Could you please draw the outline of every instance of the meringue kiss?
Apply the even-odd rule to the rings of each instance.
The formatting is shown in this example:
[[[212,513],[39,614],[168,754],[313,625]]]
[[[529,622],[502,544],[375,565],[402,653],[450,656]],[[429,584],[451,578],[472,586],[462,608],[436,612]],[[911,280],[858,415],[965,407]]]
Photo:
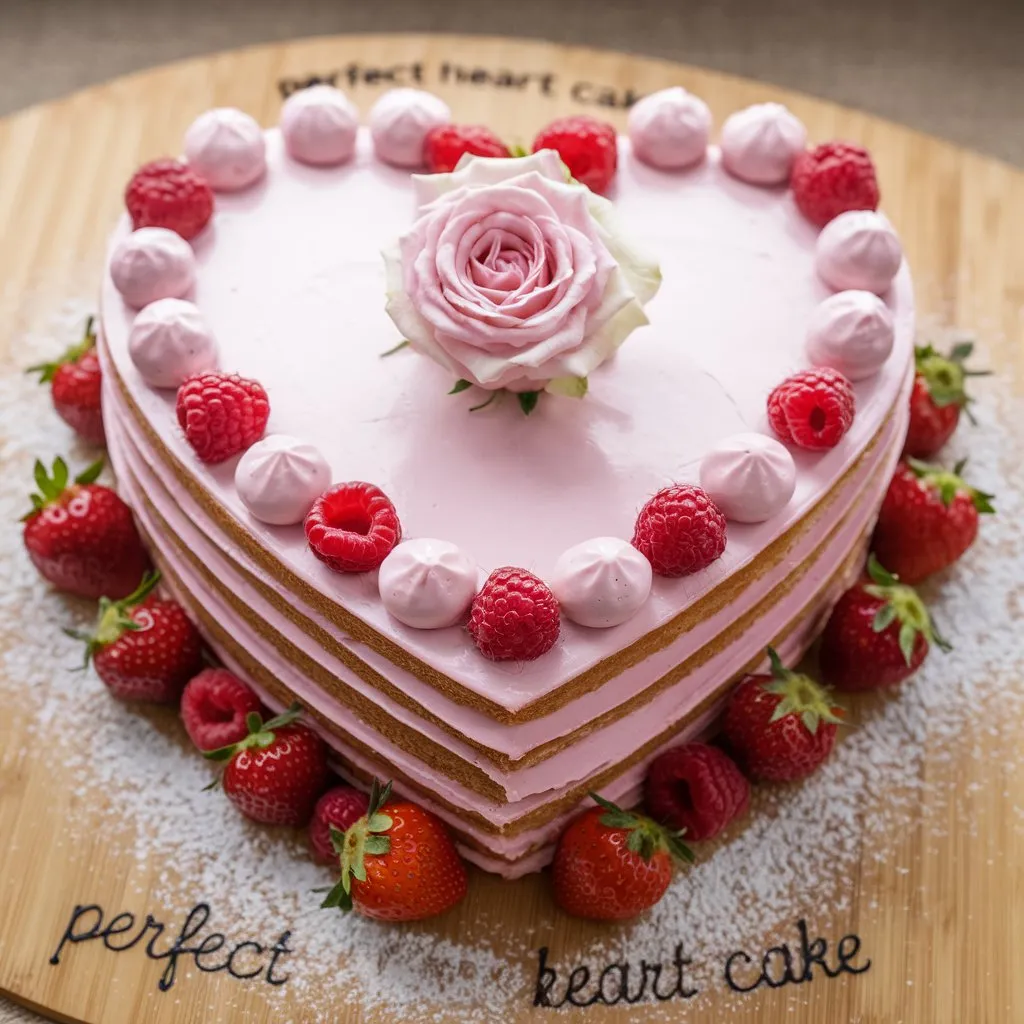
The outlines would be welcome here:
[[[709,451],[702,460],[700,470],[700,484],[729,520],[742,523],[755,523],[765,521],[783,508],[793,496],[796,483],[795,463],[790,452],[776,440],[758,433],[743,433],[726,438]]]
[[[623,624],[637,613],[649,596],[653,574],[650,562],[632,545],[618,538],[598,537],[578,544],[564,552],[556,563],[550,583],[550,587],[566,617],[583,626],[605,628]]]
[[[455,544],[426,537],[401,542],[388,555],[379,567],[378,586],[383,605],[392,616],[408,626],[420,629],[441,628],[454,625],[464,618],[479,587],[479,572],[477,566]]]
[[[248,510],[256,519],[271,525],[286,526],[302,522],[313,503],[331,484],[331,470],[325,458],[315,446],[301,439],[281,434],[271,434],[250,446],[240,458],[235,473],[236,490]]]

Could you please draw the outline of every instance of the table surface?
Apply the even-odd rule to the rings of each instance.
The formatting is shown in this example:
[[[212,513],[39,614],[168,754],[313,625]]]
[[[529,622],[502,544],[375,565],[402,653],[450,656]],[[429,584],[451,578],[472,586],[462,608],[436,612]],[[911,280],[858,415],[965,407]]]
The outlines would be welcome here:
[[[144,72],[0,120],[0,238],[0,278],[4,283],[0,353],[7,352],[42,279],[51,290],[81,288],[83,266],[99,274],[106,232],[119,211],[121,184],[141,160],[173,151],[192,117],[212,105],[237,105],[272,124],[278,114],[281,81],[297,82],[357,63],[361,70],[420,64],[426,85],[448,99],[459,120],[488,123],[508,138],[529,139],[537,127],[561,112],[594,110],[622,126],[627,96],[681,83],[709,101],[719,123],[728,112],[754,101],[781,99],[806,122],[812,138],[849,137],[869,145],[879,167],[887,211],[899,228],[916,276],[922,313],[984,328],[990,358],[1018,396],[1023,382],[1024,175],[1004,164],[899,126],[772,87],[661,61],[526,41],[438,36],[327,38],[226,53]],[[966,749],[952,758],[937,749],[922,772],[946,779],[956,799],[920,811],[950,818],[947,838],[935,840],[913,825],[888,839],[889,856],[879,860],[867,846],[857,871],[859,899],[834,913],[835,936],[857,933],[873,961],[871,971],[791,992],[762,990],[727,1009],[736,1022],[982,1024],[1024,1020],[1024,956],[1019,921],[1024,920],[1024,842],[1011,822],[1024,800],[1024,776],[1011,758],[995,785]],[[259,991],[218,973],[187,978],[172,999],[154,992],[158,969],[141,954],[114,955],[84,944],[59,971],[46,964],[71,907],[83,897],[112,906],[155,885],[165,865],[105,849],[102,823],[114,812],[88,790],[81,800],[64,766],[15,742],[30,713],[15,702],[0,719],[0,962],[0,991],[59,1019],[110,1024],[193,1020],[262,1022],[283,1019]],[[464,908],[432,926],[442,938],[472,930],[477,919],[500,919],[511,936],[529,929],[566,961],[592,930],[554,914],[540,876],[509,885],[475,872]],[[443,62],[471,68],[531,71],[531,84],[518,90],[487,83],[437,84]],[[69,815],[97,824],[87,857],[74,857],[55,840]],[[976,841],[966,843],[955,825],[961,799],[970,801]],[[646,1010],[641,1006],[592,1011],[601,1020],[641,1020]],[[350,92],[364,111],[381,90],[363,79]],[[387,1019],[339,1003],[332,1020]],[[286,1001],[294,1020],[306,1019],[299,994]],[[710,992],[697,1004],[702,1011],[726,1010]],[[0,1005],[0,1022],[25,1019],[21,1010]],[[532,1019],[531,992],[523,995],[521,1019]],[[155,718],[164,731],[175,729],[169,718]],[[601,96],[618,106],[587,106]],[[1024,740],[1024,726],[1016,722],[1017,749]]]

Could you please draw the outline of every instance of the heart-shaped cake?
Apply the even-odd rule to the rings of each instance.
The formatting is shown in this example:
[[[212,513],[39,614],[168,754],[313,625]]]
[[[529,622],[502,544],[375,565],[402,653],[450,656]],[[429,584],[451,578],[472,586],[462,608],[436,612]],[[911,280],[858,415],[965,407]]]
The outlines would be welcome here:
[[[894,231],[882,215],[835,197],[788,187],[793,164],[805,150],[803,126],[785,109],[768,104],[731,117],[717,147],[669,94],[637,108],[630,132],[600,153],[615,178],[598,181],[550,148],[525,157],[466,155],[452,172],[417,176],[427,130],[446,116],[435,98],[396,96],[366,128],[334,97],[312,93],[265,133],[235,111],[211,111],[188,134],[184,163],[155,164],[128,189],[129,212],[112,236],[101,314],[104,425],[118,480],[172,594],[186,607],[217,656],[277,709],[301,701],[352,781],[386,778],[448,823],[467,859],[511,877],[543,866],[562,827],[591,789],[627,804],[637,799],[646,766],[665,746],[712,730],[732,686],[774,647],[788,664],[808,649],[837,598],[862,570],[867,540],[905,438],[914,361],[912,285]]]

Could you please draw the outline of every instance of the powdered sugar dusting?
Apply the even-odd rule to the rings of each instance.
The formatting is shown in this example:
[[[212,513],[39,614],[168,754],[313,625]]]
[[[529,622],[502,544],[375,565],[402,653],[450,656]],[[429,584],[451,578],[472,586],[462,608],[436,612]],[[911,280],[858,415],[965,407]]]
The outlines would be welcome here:
[[[824,770],[800,787],[757,787],[751,817],[718,842],[701,846],[699,864],[679,875],[662,903],[637,924],[619,929],[571,929],[571,939],[553,937],[557,913],[539,887],[473,875],[470,898],[458,915],[457,940],[440,937],[431,923],[400,928],[320,911],[314,889],[332,881],[307,855],[304,836],[248,824],[216,793],[204,793],[211,769],[191,749],[176,716],[167,710],[130,708],[110,700],[94,674],[68,671],[81,652],[51,624],[87,627],[93,607],[55,595],[40,583],[21,546],[20,531],[9,526],[0,536],[0,648],[4,649],[0,696],[23,722],[24,743],[14,760],[59,759],[86,807],[90,794],[107,793],[107,842],[130,854],[141,867],[160,865],[152,889],[134,878],[134,908],[179,915],[199,899],[210,902],[215,926],[238,937],[268,936],[268,919],[292,931],[289,983],[265,997],[285,1000],[296,1021],[333,1021],[339,1003],[357,1003],[385,1019],[501,1021],[532,1003],[537,948],[546,944],[563,963],[609,963],[624,956],[663,960],[682,937],[699,987],[709,988],[727,952],[773,939],[799,915],[816,922],[841,921],[859,897],[856,868],[866,847],[869,860],[889,861],[902,834],[919,828],[927,850],[948,826],[950,801],[955,802],[958,828],[973,830],[972,790],[1000,784],[1021,766],[1012,730],[1024,710],[1018,625],[1024,606],[1024,495],[1012,442],[1024,426],[1024,402],[991,384],[976,410],[981,425],[960,430],[959,445],[971,441],[970,478],[997,497],[998,515],[983,522],[982,539],[959,566],[924,591],[955,649],[948,656],[933,655],[918,676],[896,695],[855,700],[855,721]],[[24,512],[32,459],[65,452],[78,467],[93,453],[70,445],[70,433],[49,409],[47,393],[18,371],[74,339],[87,310],[83,303],[69,303],[27,325],[11,345],[18,363],[0,367],[0,519],[10,524]],[[511,936],[503,913],[525,898],[538,902],[538,924]],[[84,817],[60,838],[69,855],[96,823]],[[957,786],[953,770],[967,749],[974,766],[971,784]],[[1024,808],[1016,808],[1011,828],[1024,831]],[[649,1007],[676,1020],[679,1006]]]

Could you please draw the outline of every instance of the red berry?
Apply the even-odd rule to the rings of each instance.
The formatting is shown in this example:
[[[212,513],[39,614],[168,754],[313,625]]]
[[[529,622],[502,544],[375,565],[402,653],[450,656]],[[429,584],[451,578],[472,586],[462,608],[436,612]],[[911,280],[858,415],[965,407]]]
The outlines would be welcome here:
[[[794,163],[791,175],[791,184],[798,209],[814,224],[823,226],[841,213],[854,210],[876,210],[879,203],[879,190],[874,165],[867,151],[860,146],[843,142],[828,142],[799,154]]]
[[[87,598],[96,599],[105,596],[120,599],[132,593],[150,564],[129,508],[111,489],[94,483],[102,468],[102,462],[98,462],[70,482],[65,460],[57,458],[50,476],[40,461],[35,464],[35,481],[40,491],[30,497],[34,508],[24,519],[23,540],[32,562],[43,577],[59,589]]]
[[[800,372],[786,379],[772,391],[768,399],[767,412],[770,425],[780,439],[809,450],[822,450],[835,447],[852,424],[855,412],[855,396],[850,382],[835,369],[822,368]]]
[[[697,841],[713,838],[734,820],[745,813],[749,805],[750,788],[748,782],[731,758],[720,749],[703,743],[691,743],[664,751],[650,764],[645,781],[645,801],[648,811],[655,820],[680,833],[688,840]]]
[[[315,859],[321,864],[338,864],[339,856],[331,840],[331,828],[344,833],[360,818],[366,815],[369,801],[368,795],[349,785],[338,785],[325,792],[316,804],[309,826],[309,840]]]
[[[328,833],[341,869],[341,878],[321,905],[325,908],[339,908],[344,911],[355,910],[365,917],[395,922],[420,920],[443,913],[461,901],[468,889],[465,868],[443,824],[431,813],[412,803],[391,800],[391,783],[382,786],[374,779],[366,812],[343,833],[338,828]]]
[[[842,710],[832,702],[827,693],[808,677],[784,668],[776,653],[769,647],[773,675],[747,676],[731,694],[723,722],[724,733],[733,752],[751,778],[776,782],[788,782],[806,777],[824,762],[834,746],[837,724],[842,721]]]
[[[952,472],[911,459],[899,463],[882,504],[873,539],[873,549],[879,560],[906,584],[912,585],[956,562],[976,539],[980,514],[993,513],[992,496],[969,486],[960,476],[964,463],[958,464]]]
[[[136,171],[126,188],[125,203],[135,229],[151,226],[166,228],[176,232],[187,240],[193,239],[206,225],[212,216],[214,204],[213,193],[205,180],[183,162],[170,159],[162,159],[145,164]]]
[[[266,392],[258,382],[237,376],[214,372],[193,375],[182,383],[177,393],[176,411],[179,424],[202,462],[219,463],[245,450],[262,437],[268,420],[270,409]]]
[[[51,396],[56,412],[85,442],[103,446],[105,439],[101,410],[101,368],[95,348],[96,337],[93,327],[93,318],[89,316],[82,341],[68,348],[57,361],[32,366],[28,372],[40,373],[40,383],[51,383]]]
[[[437,126],[429,131],[425,139],[424,162],[430,172],[453,172],[463,155],[468,153],[480,157],[502,158],[511,156],[510,149],[486,126],[448,124]]]
[[[577,115],[555,119],[534,139],[533,152],[548,149],[555,150],[574,178],[595,192],[602,193],[609,187],[617,168],[617,133],[612,125],[587,115]]]
[[[553,647],[560,634],[560,615],[557,601],[548,586],[536,576],[526,570],[513,567],[502,567],[492,572],[472,602],[468,626],[469,631],[480,652],[492,661],[529,661],[540,657]]]
[[[185,688],[181,702],[181,714],[187,733],[197,748],[203,751],[215,749],[239,742],[248,736],[247,715],[261,710],[261,703],[254,691],[231,672],[222,668],[207,668],[191,679]]]
[[[264,723],[258,712],[247,715],[248,733],[240,742],[211,751],[205,751],[204,756],[215,761],[227,761],[221,780],[225,793],[244,815],[255,821],[272,825],[302,827],[309,821],[315,805],[329,778],[326,748],[317,734],[296,720],[300,712],[299,705],[295,705],[283,714]]]
[[[188,680],[199,671],[202,661],[202,643],[198,632],[179,604],[152,596],[159,579],[158,572],[147,575],[134,593],[117,602],[101,597],[96,631],[93,635],[70,634],[86,642],[86,663],[91,659],[100,678],[114,697],[122,700],[173,703],[179,699]]]
[[[589,809],[572,821],[559,840],[552,867],[552,876],[555,901],[565,911],[573,916],[596,920],[627,920],[654,906],[664,894],[671,880],[673,858],[692,861],[693,855],[679,837],[642,815],[625,811],[591,793],[601,806]]]
[[[315,500],[304,521],[305,533],[313,554],[336,572],[360,573],[377,569],[401,539],[402,531],[396,510],[388,497],[376,486],[361,481],[335,485]]]
[[[673,485],[658,492],[643,506],[636,521],[632,544],[650,561],[655,574],[668,577],[679,577],[700,571],[719,558],[726,548],[726,518],[703,489],[692,485]]]
[[[970,400],[965,388],[966,377],[987,375],[986,371],[970,371],[963,364],[973,351],[972,342],[959,342],[947,356],[940,355],[931,345],[915,348],[916,375],[910,401],[910,424],[904,447],[904,455],[920,459],[933,457],[950,438],[957,427],[961,411],[969,406]]]
[[[846,691],[865,690],[898,684],[918,670],[933,643],[943,648],[948,646],[936,632],[926,607],[913,589],[901,583],[881,566],[873,554],[868,562],[868,576],[843,594],[832,611],[822,636],[819,662],[824,682]]]

